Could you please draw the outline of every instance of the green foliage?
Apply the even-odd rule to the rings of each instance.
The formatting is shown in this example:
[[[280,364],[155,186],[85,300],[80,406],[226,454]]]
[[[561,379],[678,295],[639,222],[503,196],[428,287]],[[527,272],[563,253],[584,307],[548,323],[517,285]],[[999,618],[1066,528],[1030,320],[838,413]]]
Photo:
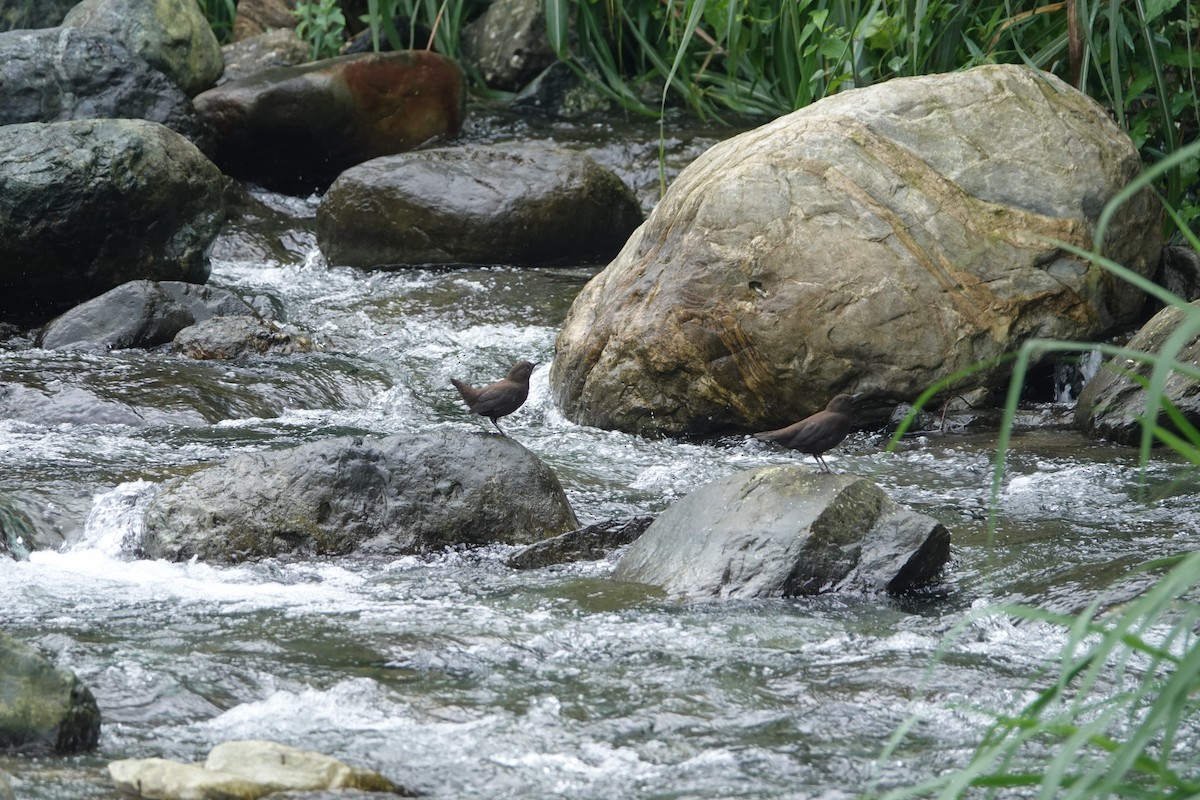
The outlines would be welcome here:
[[[217,38],[219,43],[226,44],[232,41],[233,26],[236,16],[236,0],[198,0],[200,8]]]
[[[430,46],[450,58],[459,59],[461,55],[461,33],[464,25],[484,10],[488,4],[485,0],[368,0],[368,14],[363,18],[370,28],[375,51],[379,51],[380,43],[386,40],[393,49],[424,49]],[[418,42],[417,31],[422,29],[432,32],[432,41],[423,38]],[[398,18],[407,22],[406,30],[402,32],[394,23]]]
[[[315,60],[338,55],[344,39],[345,25],[345,17],[338,0],[298,0],[292,13],[297,17],[296,34],[310,46],[310,59]]]
[[[1012,710],[984,710],[994,720],[967,765],[919,785],[890,791],[883,798],[984,796],[1001,797],[1017,789],[1037,790],[1038,796],[1095,799],[1115,797],[1194,797],[1200,794],[1200,769],[1192,739],[1200,706],[1200,646],[1196,636],[1200,619],[1200,552],[1183,558],[1152,562],[1143,569],[1165,573],[1136,600],[1106,615],[1099,600],[1083,613],[1070,617],[1032,608],[1006,606],[981,612],[1037,620],[1060,627],[1066,635],[1055,674],[1042,681],[1034,700]],[[1098,252],[1109,219],[1121,203],[1182,163],[1200,157],[1200,143],[1192,143],[1157,163],[1107,206],[1096,229],[1093,251],[1084,250],[1059,242],[1058,246],[1141,288],[1182,312],[1182,320],[1157,352],[1146,353],[1125,348],[1081,342],[1029,341],[1016,353],[993,474],[990,530],[993,535],[1005,461],[1020,392],[1030,360],[1047,351],[1096,351],[1143,365],[1149,375],[1126,372],[1145,389],[1146,407],[1142,415],[1141,463],[1148,462],[1151,446],[1157,442],[1180,454],[1192,470],[1200,466],[1200,431],[1163,395],[1167,379],[1173,372],[1200,383],[1200,368],[1179,360],[1180,351],[1200,333],[1200,310]],[[1169,212],[1182,237],[1199,250],[1200,243],[1174,209]],[[921,404],[966,375],[950,377],[922,396]],[[898,731],[884,756],[889,758],[908,728]]]

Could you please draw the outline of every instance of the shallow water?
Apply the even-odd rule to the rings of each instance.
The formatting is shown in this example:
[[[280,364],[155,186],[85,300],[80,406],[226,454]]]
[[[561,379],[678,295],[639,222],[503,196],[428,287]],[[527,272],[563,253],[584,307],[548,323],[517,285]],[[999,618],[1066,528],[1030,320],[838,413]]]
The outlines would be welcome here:
[[[996,536],[987,534],[995,435],[911,435],[891,454],[881,433],[859,432],[828,459],[834,467],[876,480],[895,498],[945,522],[955,539],[945,598],[916,601],[834,596],[720,605],[681,605],[645,589],[610,582],[612,559],[528,572],[507,569],[505,547],[410,558],[218,567],[131,559],[140,508],[160,481],[243,451],[285,446],[333,435],[487,426],[465,416],[448,378],[489,379],[521,357],[540,362],[527,405],[506,420],[506,430],[556,469],[582,522],[658,511],[696,487],[739,470],[796,457],[741,436],[699,441],[654,440],[574,425],[553,408],[546,378],[559,323],[593,268],[551,270],[497,268],[366,273],[324,266],[300,220],[290,260],[222,258],[211,282],[249,296],[263,295],[325,343],[321,354],[202,365],[162,353],[67,355],[17,347],[0,351],[0,376],[23,393],[0,420],[0,503],[31,518],[30,538],[62,546],[35,551],[25,561],[0,560],[0,605],[4,630],[36,645],[93,688],[105,720],[98,752],[68,759],[0,759],[21,798],[56,800],[115,797],[102,768],[111,759],[158,756],[194,761],[228,738],[268,738],[333,754],[439,798],[834,798],[921,780],[966,759],[987,720],[977,708],[1001,708],[1029,695],[1030,684],[1063,639],[1047,625],[972,614],[992,603],[1016,599],[1068,611],[1085,606],[1149,557],[1195,549],[1200,525],[1195,482],[1176,482],[1182,468],[1160,453],[1144,472],[1134,453],[1058,428],[1031,428],[1016,435],[999,499]],[[915,714],[921,719],[892,759],[878,759],[893,730]]]

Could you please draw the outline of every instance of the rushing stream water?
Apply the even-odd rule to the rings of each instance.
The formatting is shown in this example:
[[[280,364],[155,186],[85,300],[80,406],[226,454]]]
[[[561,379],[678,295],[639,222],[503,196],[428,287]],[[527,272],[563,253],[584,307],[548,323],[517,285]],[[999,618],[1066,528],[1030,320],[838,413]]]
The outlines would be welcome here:
[[[116,798],[103,767],[111,759],[155,756],[194,761],[227,739],[265,738],[333,754],[439,798],[830,798],[858,796],[867,786],[913,783],[966,760],[988,719],[976,709],[1005,708],[1021,697],[1062,640],[1050,626],[981,615],[947,638],[976,609],[1011,599],[1067,610],[1085,605],[1148,558],[1195,548],[1200,519],[1194,482],[1178,484],[1179,465],[1160,454],[1143,473],[1132,450],[1090,441],[1062,427],[1031,427],[1015,436],[993,544],[986,533],[995,435],[912,435],[892,454],[882,433],[856,433],[828,459],[835,468],[870,477],[897,499],[946,522],[955,539],[945,598],[917,602],[852,596],[685,606],[607,579],[612,560],[531,571],[506,569],[504,547],[383,561],[353,559],[224,567],[139,560],[128,555],[142,505],[159,481],[242,451],[284,446],[334,435],[491,426],[466,416],[448,380],[497,378],[519,357],[539,361],[528,404],[505,421],[506,430],[555,469],[583,523],[658,511],[696,487],[738,470],[795,458],[740,436],[701,441],[652,440],[574,425],[553,408],[547,381],[554,339],[571,300],[595,269],[470,269],[368,273],[324,266],[303,221],[286,237],[293,257],[243,259],[221,247],[211,282],[247,296],[265,296],[326,343],[324,353],[225,363],[192,362],[164,353],[63,354],[18,347],[0,350],[1,383],[20,388],[28,400],[0,421],[0,496],[65,542],[17,561],[0,558],[1,627],[76,672],[95,694],[105,719],[98,751],[79,757],[32,760],[0,757],[22,800]],[[893,731],[915,714],[921,720],[891,759],[878,758]]]

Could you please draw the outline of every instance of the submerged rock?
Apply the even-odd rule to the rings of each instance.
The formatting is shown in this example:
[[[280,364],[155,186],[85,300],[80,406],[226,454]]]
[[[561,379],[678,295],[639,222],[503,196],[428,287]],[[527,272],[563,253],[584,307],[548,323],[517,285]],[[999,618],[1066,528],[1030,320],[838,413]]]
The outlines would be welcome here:
[[[190,96],[212,86],[220,76],[223,66],[220,48],[209,23],[194,0],[82,0],[64,17],[63,26],[95,29],[110,33],[130,50],[170,77]]]
[[[200,116],[213,131],[216,139],[216,161],[226,173],[282,191],[305,192],[324,189],[345,169],[372,158],[407,151],[438,137],[453,137],[459,132],[465,113],[465,83],[460,67],[445,57],[424,50],[344,56],[298,66],[266,69],[202,93],[193,101]]]
[[[793,464],[747,470],[697,489],[665,510],[619,561],[613,576],[617,580],[649,584],[690,600],[793,596],[838,591],[883,591],[896,595],[916,590],[936,580],[949,556],[950,533],[940,522],[900,506],[870,481],[855,476],[816,473]]]
[[[0,632],[0,748],[11,748],[26,754],[73,753],[94,748],[98,741],[101,721],[100,712],[91,691],[71,672],[58,668],[28,646]]]
[[[617,176],[583,153],[535,144],[507,144],[441,148],[376,159],[348,170],[330,187],[317,211],[318,243],[330,264],[369,268],[377,266],[474,263],[528,266],[591,263],[611,257],[642,218],[635,195]]]
[[[285,555],[394,555],[432,552],[451,545],[492,543],[528,544],[579,526],[556,476],[534,455],[509,437],[446,430],[373,439],[344,437],[319,441],[286,450],[243,455],[167,484],[154,497],[146,513],[142,551],[147,557],[183,561],[195,556],[207,561],[232,562]]]
[[[1025,67],[993,65],[958,73],[908,78],[838,94],[718,144],[682,171],[652,214],[613,262],[581,291],[561,328],[549,381],[557,403],[570,420],[604,428],[665,435],[769,429],[797,420],[838,392],[864,391],[877,400],[910,400],[940,378],[1012,350],[1029,337],[1088,340],[1136,317],[1145,302],[1141,291],[1047,242],[1054,238],[1089,248],[1100,210],[1142,170],[1138,150],[1098,104],[1056,78]],[[1144,276],[1153,273],[1160,249],[1158,204],[1148,188],[1120,207],[1109,228],[1104,253]],[[963,380],[963,390],[1004,382],[1007,363]]]
[[[179,353],[190,358],[206,360],[228,360],[250,355],[286,355],[309,352],[318,349],[310,335],[293,325],[261,319],[257,316],[214,316],[179,331],[174,338],[174,349]]]
[[[507,566],[517,569],[533,569],[570,562],[601,559],[617,549],[632,542],[644,533],[653,521],[653,516],[639,516],[625,519],[611,520],[592,524],[528,546],[510,556],[505,562]]]
[[[1147,394],[1141,383],[1132,376],[1148,381],[1154,367],[1128,358],[1115,357],[1108,360],[1087,383],[1080,395],[1075,412],[1075,425],[1094,435],[1129,445],[1139,444],[1142,433],[1142,420],[1146,412]],[[1190,303],[1190,313],[1174,306],[1164,308],[1148,321],[1126,345],[1128,349],[1145,353],[1160,353],[1169,337],[1186,321],[1193,320],[1200,311],[1200,300]],[[1200,427],[1200,383],[1192,377],[1173,370],[1164,383],[1163,400],[1172,404],[1192,426]],[[1193,371],[1200,370],[1200,334],[1195,334],[1173,358]],[[1178,432],[1177,426],[1160,410],[1159,422],[1168,429]]]
[[[138,278],[204,283],[210,268],[206,251],[224,219],[224,176],[190,141],[159,124],[141,120],[104,119],[0,126],[0,297],[0,317],[37,325],[82,301]]]

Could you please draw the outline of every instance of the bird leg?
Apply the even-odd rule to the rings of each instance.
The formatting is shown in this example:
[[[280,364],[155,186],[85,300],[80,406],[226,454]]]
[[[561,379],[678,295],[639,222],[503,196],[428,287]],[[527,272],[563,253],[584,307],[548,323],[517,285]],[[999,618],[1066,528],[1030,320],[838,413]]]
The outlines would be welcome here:
[[[499,425],[496,418],[489,418],[494,426],[499,432],[503,437],[504,435],[507,439],[507,435]]]
[[[820,454],[813,454],[814,459],[819,463],[821,473],[832,474],[832,472]]]

